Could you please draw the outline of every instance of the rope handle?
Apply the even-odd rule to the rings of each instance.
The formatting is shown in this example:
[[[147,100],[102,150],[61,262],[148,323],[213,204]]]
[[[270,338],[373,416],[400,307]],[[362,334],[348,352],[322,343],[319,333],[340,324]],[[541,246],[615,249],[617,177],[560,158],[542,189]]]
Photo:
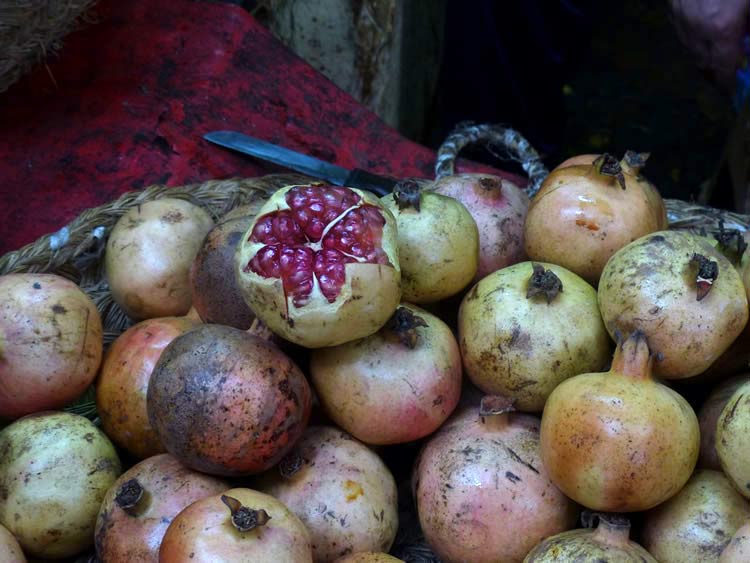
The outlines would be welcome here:
[[[538,192],[542,183],[549,173],[540,156],[527,139],[514,129],[497,124],[476,124],[469,122],[462,122],[457,125],[444,141],[439,149],[435,166],[436,180],[455,173],[455,162],[459,152],[468,145],[480,143],[484,143],[486,147],[491,153],[499,158],[509,159],[518,162],[529,177],[529,181],[525,191],[531,198]]]

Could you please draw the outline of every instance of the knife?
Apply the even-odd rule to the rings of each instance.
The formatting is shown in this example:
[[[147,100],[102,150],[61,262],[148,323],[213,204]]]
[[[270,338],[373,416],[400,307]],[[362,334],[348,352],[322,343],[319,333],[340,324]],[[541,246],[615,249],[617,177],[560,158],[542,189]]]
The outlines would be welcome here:
[[[398,180],[388,177],[382,176],[357,168],[350,170],[274,144],[233,131],[214,131],[204,135],[204,139],[210,142],[296,171],[309,176],[327,181],[334,185],[351,187],[370,191],[379,196],[390,194]]]

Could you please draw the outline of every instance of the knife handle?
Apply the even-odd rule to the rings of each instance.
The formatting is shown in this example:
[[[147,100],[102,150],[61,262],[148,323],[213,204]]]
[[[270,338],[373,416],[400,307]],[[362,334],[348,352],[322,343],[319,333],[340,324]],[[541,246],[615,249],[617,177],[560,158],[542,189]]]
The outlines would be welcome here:
[[[374,174],[361,169],[353,169],[347,177],[344,183],[345,186],[369,191],[381,197],[392,193],[394,186],[398,183],[395,179]]]

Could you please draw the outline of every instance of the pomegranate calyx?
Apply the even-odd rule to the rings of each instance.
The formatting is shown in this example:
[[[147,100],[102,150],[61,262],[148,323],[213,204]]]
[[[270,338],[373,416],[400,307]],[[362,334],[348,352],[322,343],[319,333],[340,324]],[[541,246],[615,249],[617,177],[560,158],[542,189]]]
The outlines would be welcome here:
[[[416,315],[408,308],[399,306],[391,317],[386,323],[384,328],[398,339],[404,345],[410,349],[414,349],[418,341],[418,334],[416,330],[419,327],[428,327],[427,323],[423,318]]]
[[[614,178],[622,189],[626,189],[624,174],[620,162],[614,157],[605,152],[597,158],[593,163],[594,168],[599,175]]]
[[[128,511],[133,508],[139,503],[143,496],[144,490],[137,479],[130,479],[120,487],[114,499],[116,504],[123,510]]]
[[[545,295],[547,304],[550,304],[555,297],[563,290],[563,285],[560,279],[553,271],[544,268],[541,264],[532,263],[533,272],[529,279],[528,284],[526,298],[528,299],[541,294]]]
[[[620,164],[621,168],[625,171],[637,176],[645,165],[651,153],[639,153],[631,150],[627,150]]]
[[[304,463],[304,460],[297,450],[294,450],[282,458],[278,465],[279,474],[284,478],[288,479],[295,475],[302,467]]]
[[[597,512],[586,510],[581,514],[581,522],[585,528],[596,528],[594,535],[600,542],[610,545],[623,545],[628,543],[631,525],[630,521],[622,514],[605,512]]]
[[[516,399],[500,395],[484,395],[480,402],[479,414],[483,417],[500,415],[517,411],[514,405]]]
[[[652,367],[653,360],[657,358],[650,351],[645,333],[640,330],[636,330],[624,339],[618,338],[618,342],[611,365],[610,372],[615,374],[638,379],[651,379]]]
[[[420,211],[421,191],[419,184],[413,180],[402,180],[396,184],[393,190],[393,197],[399,209],[400,210],[412,207],[418,212]]]
[[[711,260],[700,254],[694,252],[689,263],[698,265],[698,270],[696,276],[696,285],[697,291],[695,300],[700,301],[707,296],[719,274],[718,269],[718,262]]]
[[[232,497],[221,495],[222,502],[230,509],[232,525],[240,532],[247,532],[257,527],[265,525],[272,517],[263,509],[257,510],[242,505],[240,501]]]
[[[714,232],[713,235],[718,244],[718,249],[735,265],[739,265],[743,255],[748,245],[741,233],[738,229],[728,229],[724,227],[724,222],[721,218],[719,221],[719,230]]]

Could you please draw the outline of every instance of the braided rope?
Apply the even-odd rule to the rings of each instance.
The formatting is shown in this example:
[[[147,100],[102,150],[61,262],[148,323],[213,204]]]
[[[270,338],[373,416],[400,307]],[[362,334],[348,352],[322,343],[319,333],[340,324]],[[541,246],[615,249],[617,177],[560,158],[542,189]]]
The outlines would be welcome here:
[[[460,124],[452,131],[439,148],[435,169],[436,179],[455,173],[455,162],[459,152],[468,145],[482,143],[497,157],[518,161],[530,179],[525,192],[532,198],[538,191],[543,181],[549,173],[539,154],[528,141],[518,132],[510,128],[499,125],[487,124],[475,124],[467,122]]]

